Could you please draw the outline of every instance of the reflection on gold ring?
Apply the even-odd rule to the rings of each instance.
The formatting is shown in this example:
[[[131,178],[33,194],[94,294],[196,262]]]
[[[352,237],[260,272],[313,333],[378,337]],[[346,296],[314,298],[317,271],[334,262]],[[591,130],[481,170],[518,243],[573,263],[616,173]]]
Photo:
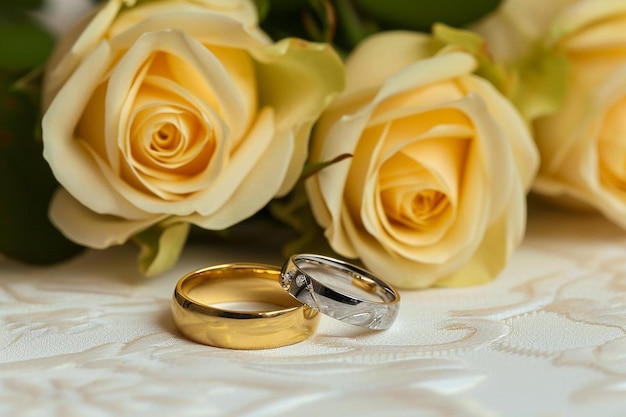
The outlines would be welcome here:
[[[199,269],[184,276],[179,280],[174,291],[171,308],[175,324],[183,335],[194,341],[211,346],[235,349],[259,349],[279,347],[299,342],[309,337],[317,327],[320,317],[316,310],[302,304],[286,293],[279,284],[280,267],[253,263],[233,263]],[[239,304],[255,304],[254,310],[240,308]]]

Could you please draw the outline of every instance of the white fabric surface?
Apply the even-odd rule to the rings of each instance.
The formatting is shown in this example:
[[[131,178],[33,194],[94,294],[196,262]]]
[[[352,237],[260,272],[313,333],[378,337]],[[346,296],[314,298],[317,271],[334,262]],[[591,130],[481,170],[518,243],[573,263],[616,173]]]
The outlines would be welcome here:
[[[532,206],[527,237],[505,271],[491,284],[469,288],[404,291],[398,320],[388,332],[366,332],[324,317],[316,334],[301,344],[265,351],[231,351],[195,344],[178,335],[170,318],[169,305],[174,283],[185,273],[203,265],[235,261],[282,262],[277,254],[252,248],[209,246],[188,247],[174,270],[150,281],[137,277],[134,247],[123,247],[105,251],[91,251],[65,264],[40,269],[0,259],[0,416],[298,416],[396,416],[626,417],[626,233],[599,217],[571,214]]]

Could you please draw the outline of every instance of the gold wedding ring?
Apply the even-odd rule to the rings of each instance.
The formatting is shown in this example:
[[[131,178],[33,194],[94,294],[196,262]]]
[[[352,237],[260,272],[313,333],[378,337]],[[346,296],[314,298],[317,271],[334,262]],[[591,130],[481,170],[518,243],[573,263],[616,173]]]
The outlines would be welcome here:
[[[279,283],[281,271],[279,267],[254,263],[234,263],[207,267],[191,272],[180,279],[175,288],[172,301],[172,311],[175,324],[181,333],[193,341],[212,346],[234,349],[258,349],[273,348],[293,344],[306,339],[315,331],[321,317],[316,310],[299,302],[282,289]]]

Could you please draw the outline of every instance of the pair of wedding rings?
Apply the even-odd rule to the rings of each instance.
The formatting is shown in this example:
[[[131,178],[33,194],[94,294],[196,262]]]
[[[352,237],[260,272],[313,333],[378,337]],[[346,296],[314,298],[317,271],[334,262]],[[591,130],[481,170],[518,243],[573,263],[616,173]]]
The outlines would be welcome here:
[[[213,266],[200,269],[183,276],[176,285],[172,301],[172,310],[174,321],[180,332],[193,341],[212,346],[235,349],[259,349],[279,347],[303,341],[313,333],[319,324],[321,313],[347,323],[373,330],[383,330],[389,328],[397,316],[400,299],[398,292],[388,284],[371,273],[354,265],[322,255],[301,254],[291,256],[282,267],[252,263],[236,263]]]

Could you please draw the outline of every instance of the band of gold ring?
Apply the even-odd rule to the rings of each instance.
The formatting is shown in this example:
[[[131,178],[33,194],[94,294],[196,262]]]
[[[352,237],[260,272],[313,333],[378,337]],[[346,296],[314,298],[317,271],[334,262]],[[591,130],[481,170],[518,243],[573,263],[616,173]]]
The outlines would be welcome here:
[[[180,332],[193,341],[212,346],[234,349],[258,349],[273,348],[293,344],[306,339],[316,330],[320,317],[317,311],[299,302],[289,295],[280,287],[280,267],[254,263],[234,263],[207,267],[191,272],[180,279],[175,288],[171,305],[174,321]],[[220,307],[221,303],[255,302],[259,301],[273,305],[274,309],[259,311],[244,311]]]

